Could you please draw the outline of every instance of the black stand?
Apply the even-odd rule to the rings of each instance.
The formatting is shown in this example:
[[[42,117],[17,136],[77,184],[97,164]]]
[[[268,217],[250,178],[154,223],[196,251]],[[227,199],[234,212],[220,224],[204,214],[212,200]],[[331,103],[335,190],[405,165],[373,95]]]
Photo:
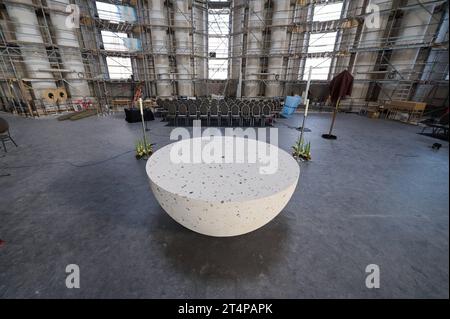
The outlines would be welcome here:
[[[326,139],[335,140],[337,139],[337,136],[330,134],[324,134],[323,133],[322,138]]]
[[[329,132],[328,134],[324,134],[323,133],[322,138],[332,140],[336,140],[338,136],[332,135],[332,132],[334,125],[336,117],[340,102],[340,97],[336,103],[336,104],[335,108],[333,112],[333,116],[332,121]]]

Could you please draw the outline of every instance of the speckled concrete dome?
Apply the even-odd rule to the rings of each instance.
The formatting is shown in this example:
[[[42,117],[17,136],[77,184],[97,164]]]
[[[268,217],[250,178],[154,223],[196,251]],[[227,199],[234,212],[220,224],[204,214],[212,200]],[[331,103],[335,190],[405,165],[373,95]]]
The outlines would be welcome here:
[[[192,162],[194,150],[198,156],[199,148],[195,148],[194,141],[199,142],[202,150],[211,142],[209,138],[186,139],[166,146],[155,152],[147,162],[146,169],[154,195],[164,210],[180,224],[196,232],[212,236],[234,236],[250,232],[261,227],[270,221],[285,207],[295,190],[299,177],[299,168],[298,164],[291,155],[275,146],[262,142],[257,142],[257,155],[252,147],[248,147],[248,140],[240,137],[215,137],[214,142],[222,146],[221,153],[216,158],[221,159],[221,163],[207,163],[197,158],[197,162]],[[178,163],[173,160],[173,153],[180,154],[189,150],[191,161]],[[236,162],[238,145],[245,145],[243,161]],[[254,161],[249,160],[248,152],[258,160]],[[270,161],[261,154],[268,156],[272,154]],[[242,150],[238,153],[242,155]]]

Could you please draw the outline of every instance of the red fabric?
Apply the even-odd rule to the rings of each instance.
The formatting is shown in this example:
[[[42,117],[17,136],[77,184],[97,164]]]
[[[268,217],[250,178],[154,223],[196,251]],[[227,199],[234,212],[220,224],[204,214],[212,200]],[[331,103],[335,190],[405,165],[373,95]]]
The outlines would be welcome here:
[[[333,104],[336,104],[339,99],[345,96],[350,96],[352,92],[353,82],[353,76],[349,71],[345,70],[334,77],[330,83],[329,87],[330,93],[330,98]]]

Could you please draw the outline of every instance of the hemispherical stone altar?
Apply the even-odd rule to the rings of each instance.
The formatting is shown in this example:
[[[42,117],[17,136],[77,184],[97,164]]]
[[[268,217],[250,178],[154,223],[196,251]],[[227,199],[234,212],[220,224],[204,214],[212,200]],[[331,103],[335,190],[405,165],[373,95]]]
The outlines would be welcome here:
[[[190,230],[207,235],[220,237],[241,235],[257,229],[266,224],[279,214],[289,201],[296,187],[300,172],[298,163],[291,155],[275,146],[267,143],[236,137],[214,137],[214,143],[210,143],[210,138],[202,137],[182,140],[168,145],[156,151],[147,161],[146,169],[154,195],[161,206],[173,219]],[[223,145],[212,150],[213,146]]]

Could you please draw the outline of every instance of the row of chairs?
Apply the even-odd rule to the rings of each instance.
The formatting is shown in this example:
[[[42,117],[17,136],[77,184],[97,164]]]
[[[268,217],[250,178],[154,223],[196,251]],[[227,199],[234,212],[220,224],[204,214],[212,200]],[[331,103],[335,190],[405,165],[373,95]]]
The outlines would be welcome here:
[[[165,100],[157,99],[158,111],[160,111],[165,119],[178,125],[182,120],[186,126],[193,120],[204,120],[209,127],[214,121],[219,127],[226,122],[229,126],[233,126],[236,122],[241,126],[248,125],[253,126],[257,125],[264,126],[268,123],[270,124],[277,113],[277,105],[276,101],[268,100],[259,101],[253,100],[245,100],[229,99],[225,100],[209,99],[185,100]]]

